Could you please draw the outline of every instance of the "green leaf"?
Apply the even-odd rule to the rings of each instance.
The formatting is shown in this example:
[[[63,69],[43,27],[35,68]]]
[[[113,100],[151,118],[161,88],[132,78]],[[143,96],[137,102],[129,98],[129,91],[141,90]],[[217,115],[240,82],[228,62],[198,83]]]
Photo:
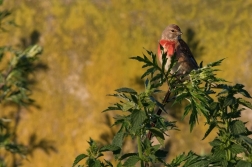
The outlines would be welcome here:
[[[226,154],[225,150],[219,149],[219,146],[217,150],[216,148],[213,153],[213,156],[211,157],[211,161],[222,160],[223,158],[224,156],[225,158],[225,152]]]
[[[145,119],[147,119],[147,117],[144,111],[138,110],[134,110],[131,116],[132,130],[134,132],[136,132],[139,128],[140,130],[141,126]]]
[[[122,148],[118,147],[120,146],[111,145],[108,145],[104,146],[100,148],[100,152],[109,151],[116,151]]]
[[[135,95],[131,94],[131,98],[134,103],[137,104],[138,104],[138,99],[137,95]]]
[[[166,111],[163,104],[156,100],[154,97],[150,96],[150,100],[154,102],[155,102],[156,106],[160,108],[158,109],[160,109],[165,112],[166,112]]]
[[[155,72],[156,71],[156,67],[152,67],[148,69],[141,77],[142,80],[145,76],[146,76],[150,74]]]
[[[211,146],[216,147],[214,146],[219,146],[223,143],[218,139],[215,139],[211,142],[209,142]]]
[[[190,133],[192,131],[195,125],[198,120],[198,115],[196,114],[198,114],[196,109],[196,105],[194,101],[192,99],[192,104],[191,102],[192,106],[192,112],[190,116],[189,122],[190,126]]]
[[[233,120],[230,124],[230,129],[232,133],[236,135],[247,132],[246,128],[243,122],[239,120]]]
[[[122,146],[124,134],[124,132],[120,132],[116,133],[116,134],[113,139],[112,144],[112,145],[117,146],[121,148]]]
[[[163,132],[157,128],[153,127],[152,126],[149,130],[155,135],[153,136],[156,136],[164,140],[165,138]]]
[[[85,154],[81,154],[76,157],[72,166],[73,167],[78,164],[81,160],[87,157],[89,157]]]
[[[243,141],[249,145],[252,145],[252,139],[246,136],[240,135],[239,134],[239,138]]]
[[[176,165],[179,166],[181,162],[183,162],[186,158],[186,157],[185,153],[181,153],[183,154],[176,156],[176,158],[172,160],[171,165],[176,166]]]
[[[202,103],[195,103],[198,111],[202,113],[208,121],[209,118],[209,112]]]
[[[127,102],[123,104],[122,107],[122,111],[128,111],[130,109],[134,108],[136,104],[133,102]]]
[[[204,140],[216,126],[217,125],[216,122],[211,122],[209,127],[204,136],[202,140]]]
[[[207,67],[210,67],[219,66],[225,58],[221,59],[215,62],[207,64]]]
[[[241,160],[239,160],[236,166],[237,167],[251,167],[252,165],[252,163],[250,162],[245,161]]]
[[[43,49],[41,46],[37,45],[34,45],[32,46],[25,50],[25,51],[26,52],[22,53],[26,55],[26,57],[31,58],[35,57],[37,55],[42,53]]]
[[[236,144],[232,144],[234,145],[231,145],[230,151],[235,154],[237,154],[241,153],[245,151],[245,148],[240,145]]]
[[[117,167],[122,167],[122,165],[121,160],[117,165]]]
[[[122,160],[129,157],[134,156],[138,156],[138,154],[136,153],[129,153],[122,155],[120,159],[121,160]]]
[[[224,101],[223,107],[224,105],[224,107],[229,106],[235,103],[236,99],[232,96],[227,96]]]
[[[121,110],[122,109],[121,105],[117,104],[113,105],[115,106],[110,106],[106,109],[103,111],[101,112],[104,112],[116,110]]]
[[[137,57],[130,57],[130,59],[134,59],[140,61],[141,62],[145,62],[145,59],[139,56],[135,56]]]
[[[236,99],[238,100],[238,103],[242,105],[251,109],[252,109],[252,104],[249,102],[241,98]]]
[[[163,138],[156,136],[156,138],[161,145],[164,146],[165,143],[164,142],[165,140]]]
[[[251,98],[250,94],[245,90],[243,89],[239,90],[238,92],[244,96],[244,97]]]
[[[115,91],[119,93],[126,93],[137,94],[137,92],[133,89],[124,87],[122,88],[116,89]]]
[[[182,119],[184,119],[187,114],[188,116],[189,111],[192,109],[192,105],[190,104],[189,104],[185,107],[185,111],[184,111]]]
[[[174,103],[180,102],[186,98],[187,96],[188,98],[189,93],[187,92],[183,92],[177,95]]]
[[[131,167],[135,166],[138,161],[140,160],[138,156],[131,156],[125,161],[126,162],[122,165],[126,167]]]
[[[98,160],[90,160],[88,164],[88,166],[93,167],[101,167],[101,162]]]

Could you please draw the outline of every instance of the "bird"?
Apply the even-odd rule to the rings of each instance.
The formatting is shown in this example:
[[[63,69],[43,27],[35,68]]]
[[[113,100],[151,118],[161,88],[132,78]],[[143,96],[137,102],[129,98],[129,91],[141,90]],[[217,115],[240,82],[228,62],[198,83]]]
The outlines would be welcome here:
[[[170,72],[171,73],[176,74],[174,75],[179,76],[184,75],[183,79],[179,78],[183,81],[189,78],[188,75],[192,70],[199,68],[199,67],[191,51],[186,43],[181,37],[182,33],[181,30],[178,25],[174,24],[171,24],[166,27],[162,33],[161,38],[159,42],[158,53],[157,55],[161,65],[163,60],[162,55],[161,46],[162,46],[164,54],[166,54],[167,60],[166,64],[165,65],[166,72],[169,68],[171,64],[172,56],[177,56],[174,58],[178,61],[177,62],[172,68]],[[168,90],[162,102],[163,105],[167,104],[168,101],[171,94],[171,90],[169,87]],[[147,133],[147,138],[151,141],[152,135],[153,134],[149,131],[148,135]],[[161,115],[162,111],[158,106],[157,112],[156,110],[157,115]],[[152,127],[156,125],[156,121],[155,119],[151,125]]]
[[[161,64],[162,64],[162,54],[160,46],[164,47],[163,48],[164,53],[166,53],[167,61],[165,65],[165,70],[168,70],[170,66],[172,56],[176,56],[175,59],[177,62],[173,68],[172,66],[171,73],[175,73],[177,75],[185,75],[190,73],[193,69],[197,69],[198,65],[195,59],[194,58],[192,53],[188,46],[181,37],[182,33],[181,30],[178,25],[174,24],[171,24],[166,27],[162,33],[161,38],[159,42],[158,53],[158,58]]]

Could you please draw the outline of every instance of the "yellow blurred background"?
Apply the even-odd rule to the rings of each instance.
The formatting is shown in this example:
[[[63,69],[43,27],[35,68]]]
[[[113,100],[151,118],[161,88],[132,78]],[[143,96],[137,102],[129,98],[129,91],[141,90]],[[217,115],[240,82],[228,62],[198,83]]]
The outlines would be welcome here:
[[[120,87],[131,87],[139,91],[143,90],[143,81],[139,78],[144,71],[139,63],[128,58],[132,56],[142,55],[144,48],[156,52],[158,41],[163,30],[168,24],[174,23],[179,25],[183,33],[182,37],[189,45],[199,64],[202,60],[206,64],[226,57],[220,69],[219,76],[224,78],[233,83],[242,83],[251,94],[252,76],[250,72],[252,68],[252,0],[234,1],[227,1],[211,0],[207,1],[195,0],[190,1],[178,0],[161,0],[157,1],[149,0],[28,0],[6,0],[2,8],[11,10],[13,19],[18,26],[10,26],[7,32],[1,33],[0,46],[11,45],[22,48],[37,43],[45,48],[40,60],[47,68],[35,73],[36,83],[33,88],[33,93],[32,97],[40,107],[38,108],[32,107],[22,111],[20,124],[18,131],[19,141],[27,145],[32,133],[36,135],[35,140],[45,139],[51,142],[54,149],[50,149],[46,152],[39,148],[23,162],[23,166],[30,167],[67,167],[71,166],[76,156],[87,151],[89,137],[99,141],[111,140],[111,136],[100,137],[103,133],[112,134],[105,115],[101,112],[115,100],[107,95]],[[178,109],[170,111],[169,120],[178,120],[178,128],[182,130],[172,132],[168,138],[171,139],[167,145],[169,152],[169,160],[184,151],[192,150],[200,154],[205,154],[209,152],[208,142],[215,135],[214,131],[206,141],[201,141],[204,135],[204,123],[200,123],[193,133],[189,133],[188,123],[179,119]],[[252,115],[246,111],[245,121],[252,120]]]

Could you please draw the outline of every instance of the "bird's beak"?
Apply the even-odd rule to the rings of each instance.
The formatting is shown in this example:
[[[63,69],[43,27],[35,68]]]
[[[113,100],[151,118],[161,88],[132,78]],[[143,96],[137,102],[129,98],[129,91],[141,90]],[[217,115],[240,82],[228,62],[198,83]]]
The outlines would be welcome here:
[[[184,33],[180,32],[179,31],[179,35],[182,35]]]

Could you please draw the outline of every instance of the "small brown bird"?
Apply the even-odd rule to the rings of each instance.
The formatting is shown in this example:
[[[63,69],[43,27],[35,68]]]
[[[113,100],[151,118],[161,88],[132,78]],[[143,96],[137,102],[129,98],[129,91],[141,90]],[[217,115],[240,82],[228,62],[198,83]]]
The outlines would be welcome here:
[[[162,34],[161,39],[159,43],[163,48],[167,56],[167,61],[165,65],[165,69],[168,70],[171,63],[171,58],[172,56],[176,56],[177,64],[171,69],[171,73],[176,73],[176,75],[185,75],[190,73],[193,69],[197,69],[198,65],[191,52],[188,46],[181,38],[182,33],[180,29],[177,25],[173,24],[170,24],[170,25],[166,27]],[[169,88],[162,103],[165,105],[169,99],[171,92],[170,88]],[[161,64],[162,64],[162,55],[161,50],[159,45],[158,50],[158,58]],[[147,137],[150,141],[152,137],[152,132],[149,132],[147,136]],[[158,107],[157,114],[159,116],[162,112],[163,111],[159,108]],[[155,126],[156,122],[155,120],[151,126]],[[188,77],[183,78],[188,80]]]
[[[161,39],[159,43],[164,49],[164,52],[168,53],[167,54],[167,62],[164,69],[168,70],[171,63],[171,58],[174,54],[176,56],[177,64],[171,69],[171,73],[175,73],[179,75],[182,75],[190,73],[193,69],[197,69],[198,65],[191,52],[188,46],[181,38],[182,33],[180,29],[177,25],[173,24],[170,24],[170,25],[166,27],[164,31],[162,33]],[[162,56],[160,46],[158,48],[158,57],[162,65]]]

